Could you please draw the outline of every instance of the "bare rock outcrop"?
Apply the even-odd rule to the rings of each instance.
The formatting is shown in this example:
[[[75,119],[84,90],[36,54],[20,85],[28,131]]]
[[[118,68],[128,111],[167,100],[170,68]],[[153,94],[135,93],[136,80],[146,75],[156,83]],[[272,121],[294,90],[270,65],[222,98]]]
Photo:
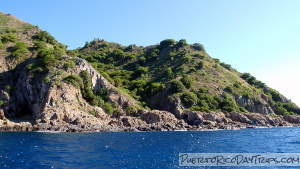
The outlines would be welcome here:
[[[194,111],[190,111],[188,112],[187,123],[190,125],[197,125],[195,126],[202,124],[204,119],[203,116],[203,112]]]
[[[260,112],[262,114],[274,114],[274,110],[269,106],[268,105],[269,99],[264,95],[260,96],[262,97],[262,100],[258,101],[251,98],[247,98],[244,96],[238,95],[234,95],[235,100],[239,105],[243,107],[247,107],[247,110],[251,112]]]
[[[107,93],[108,99],[108,101],[115,104],[120,106],[120,108],[125,108],[129,106],[135,106],[138,104],[136,100],[132,99],[128,94],[120,90],[115,87],[110,83],[100,74],[85,60],[80,58],[74,58],[77,60],[78,64],[78,69],[75,69],[75,73],[79,75],[80,71],[85,70],[89,72],[92,78],[92,86],[93,90],[100,91],[101,89],[105,89]]]
[[[247,124],[252,124],[252,121],[247,118],[248,117],[240,113],[232,112],[234,113],[230,113],[228,117],[229,118],[233,121],[235,121]]]
[[[147,123],[146,122],[141,120],[141,119],[134,117],[126,116],[122,116],[118,119],[120,119],[125,127],[132,127],[136,128],[141,127],[146,127],[147,125]]]
[[[292,123],[299,124],[300,122],[300,116],[294,115],[286,115],[285,117],[284,115],[284,120],[285,120],[290,123]]]
[[[167,130],[186,130],[186,127],[189,125],[186,123],[182,120],[178,120],[172,113],[165,111],[161,111],[157,110],[147,111],[146,110],[141,113],[141,119],[147,122],[152,130],[160,130],[158,131]]]

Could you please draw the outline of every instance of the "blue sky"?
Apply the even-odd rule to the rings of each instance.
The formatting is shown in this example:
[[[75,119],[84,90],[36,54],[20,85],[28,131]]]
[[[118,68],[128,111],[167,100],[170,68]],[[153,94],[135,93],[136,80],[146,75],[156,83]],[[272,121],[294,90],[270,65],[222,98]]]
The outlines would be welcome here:
[[[72,49],[83,46],[86,41],[91,41],[95,38],[105,39],[106,41],[115,42],[125,45],[134,44],[141,46],[154,45],[165,39],[171,38],[176,40],[185,39],[191,44],[200,43],[204,45],[208,54],[226,63],[230,64],[240,72],[248,72],[271,87],[277,90],[300,106],[299,78],[300,70],[300,0],[150,0],[90,0],[86,1],[80,0],[53,0],[49,1],[35,0],[27,0],[25,4],[22,0],[0,0],[0,11],[11,14],[23,20],[39,27],[49,32],[59,41],[67,45]]]

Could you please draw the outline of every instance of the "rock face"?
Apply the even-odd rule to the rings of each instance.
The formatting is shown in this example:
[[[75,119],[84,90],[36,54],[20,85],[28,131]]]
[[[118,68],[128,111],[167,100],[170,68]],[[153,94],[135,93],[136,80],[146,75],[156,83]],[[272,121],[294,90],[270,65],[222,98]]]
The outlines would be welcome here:
[[[92,86],[93,90],[100,91],[101,89],[105,89],[107,92],[108,97],[108,101],[115,104],[120,106],[120,108],[125,108],[131,106],[136,106],[138,103],[134,100],[130,98],[130,96],[124,92],[121,91],[108,82],[105,78],[96,71],[91,65],[86,62],[86,60],[78,58],[74,58],[77,60],[78,64],[78,70],[77,68],[75,74],[79,74],[81,72],[79,71],[85,70],[89,72],[92,78]]]
[[[70,84],[54,85],[57,76],[55,72],[56,71],[50,72],[42,77],[33,77],[26,72],[26,69],[20,72],[14,88],[14,94],[10,95],[5,91],[0,91],[0,98],[7,102],[4,107],[0,112],[0,120],[5,120],[5,117],[12,118],[18,117],[18,112],[23,112],[35,121],[31,124],[37,129],[46,130],[53,130],[72,131],[88,131],[93,129],[91,128],[99,129],[100,126],[107,126],[112,119],[105,110],[100,107],[94,107],[89,105],[82,96],[81,90]],[[74,58],[77,60],[77,64],[75,68],[69,71],[70,74],[79,74],[83,69],[89,72],[92,78],[92,86],[93,90],[99,91],[104,88],[107,93],[108,102],[118,106],[121,110],[130,106],[137,106],[138,103],[126,94],[117,89],[95,70],[84,59]],[[50,82],[46,83],[42,80],[46,77],[50,79]],[[7,124],[6,126],[16,125],[13,123],[9,123],[12,125]],[[110,130],[110,128],[104,127],[104,130]],[[14,102],[11,100],[18,100],[18,102]]]
[[[70,84],[54,85],[57,74],[53,73],[49,73],[42,78],[32,78],[25,70],[21,71],[14,90],[14,95],[11,95],[5,90],[0,91],[0,98],[8,103],[0,111],[0,131],[46,131],[44,130],[71,132],[79,132],[88,131],[92,132],[99,131],[155,131],[178,130],[197,130],[219,128],[223,128],[230,129],[235,127],[276,126],[286,126],[291,124],[300,124],[300,117],[290,115],[283,117],[266,115],[254,113],[224,113],[220,112],[212,113],[207,113],[196,111],[184,111],[184,106],[179,98],[162,101],[158,100],[156,104],[160,104],[161,108],[169,111],[151,110],[139,110],[139,117],[125,116],[124,110],[130,106],[138,107],[138,102],[112,85],[100,74],[95,70],[83,59],[76,58],[77,64],[75,68],[68,71],[69,74],[79,74],[83,69],[91,74],[92,87],[94,91],[99,91],[103,89],[107,92],[108,101],[118,107],[120,111],[118,116],[114,117],[109,115],[105,110],[100,107],[90,106],[82,96],[81,90]],[[17,112],[26,111],[28,116],[32,118],[32,121],[22,121],[16,122],[9,120],[13,117],[17,117]],[[240,97],[235,98],[242,104],[253,105],[256,109],[260,107],[250,101]],[[262,106],[261,108],[266,113],[272,113],[273,109]],[[47,84],[43,80],[44,77],[51,79]],[[18,102],[13,102],[11,97],[18,100]]]
[[[263,95],[261,97],[263,100],[260,102],[258,102],[252,99],[248,99],[243,96],[235,95],[235,97],[234,97],[237,103],[243,107],[247,107],[247,110],[251,112],[260,112],[262,114],[274,114],[274,110],[270,107],[268,105],[269,99]]]
[[[226,114],[221,112],[215,113],[206,113],[194,111],[189,111],[188,114],[187,123],[191,125],[202,125],[206,122],[209,122],[206,124],[212,124],[216,126],[220,125],[221,124],[239,124],[247,126],[286,126],[291,125],[290,123],[296,124],[300,124],[300,117],[296,116],[289,115],[282,118],[282,116],[275,116],[273,117],[269,115],[265,115],[256,113],[245,113],[243,114],[234,112],[232,113],[226,113]]]
[[[297,123],[295,124],[300,123],[300,117],[295,115],[286,115],[285,117],[284,115],[284,120],[286,120],[288,122],[293,123]]]

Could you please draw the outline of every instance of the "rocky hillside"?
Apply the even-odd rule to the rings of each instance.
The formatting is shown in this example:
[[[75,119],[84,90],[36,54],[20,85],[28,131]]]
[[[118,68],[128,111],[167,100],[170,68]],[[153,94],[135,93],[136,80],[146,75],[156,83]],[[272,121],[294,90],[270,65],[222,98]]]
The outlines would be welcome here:
[[[8,14],[0,13],[0,130],[6,131],[35,130],[80,131],[113,131],[202,129],[211,127],[226,128],[234,126],[259,125],[287,125],[300,122],[298,116],[293,114],[300,114],[299,108],[275,90],[270,88],[247,73],[240,73],[227,64],[221,62],[209,56],[201,44],[190,45],[184,40],[176,41],[169,39],[162,41],[157,45],[146,47],[139,47],[135,45],[126,46],[97,39],[76,50],[67,50],[67,46],[58,42],[48,32],[41,30],[36,26],[26,23]]]
[[[295,114],[299,114],[300,110],[297,106],[275,90],[270,88],[265,84],[248,73],[240,73],[229,65],[209,56],[202,45],[197,43],[192,45],[188,44],[185,40],[176,41],[171,39],[163,40],[157,45],[146,47],[140,47],[135,45],[123,46],[119,44],[107,42],[99,39],[95,39],[83,47],[73,51],[77,56],[86,60],[110,82],[120,89],[126,92],[135,99],[141,102],[142,106],[171,112],[178,118],[182,118],[186,115],[185,110],[209,112],[237,112],[244,113],[251,112],[265,114],[275,114],[280,115]]]

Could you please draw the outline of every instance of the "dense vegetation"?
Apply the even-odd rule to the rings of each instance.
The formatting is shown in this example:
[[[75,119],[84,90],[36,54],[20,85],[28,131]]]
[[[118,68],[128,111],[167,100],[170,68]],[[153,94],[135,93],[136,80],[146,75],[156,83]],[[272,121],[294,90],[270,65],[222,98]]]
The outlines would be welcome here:
[[[276,114],[282,115],[295,113],[300,114],[300,108],[288,100],[277,91],[271,88],[248,73],[240,73],[228,64],[222,62],[218,59],[211,58],[206,52],[204,46],[198,43],[188,44],[184,39],[177,41],[170,39],[163,40],[159,44],[146,47],[142,47],[134,45],[124,46],[116,43],[112,43],[97,39],[86,43],[84,47],[73,50],[67,50],[67,46],[57,42],[48,32],[42,31],[37,27],[23,22],[13,23],[13,26],[8,25],[11,18],[1,13],[0,18],[0,51],[6,55],[6,59],[15,66],[20,65],[21,71],[24,67],[31,78],[31,83],[34,84],[37,80],[42,79],[45,84],[61,86],[67,83],[71,84],[80,90],[84,99],[92,106],[99,106],[103,108],[112,115],[117,113],[121,110],[107,100],[107,91],[92,91],[91,76],[86,71],[82,71],[78,75],[70,73],[76,65],[75,57],[79,57],[85,59],[110,82],[121,91],[128,93],[131,97],[139,102],[141,107],[155,109],[164,109],[164,102],[169,103],[179,99],[185,109],[198,111],[209,112],[223,111],[226,112],[251,112],[256,111],[255,107],[259,107],[272,108]],[[1,81],[0,90],[4,90],[13,93],[13,81]],[[136,116],[138,107],[129,106],[125,110],[127,114]],[[5,105],[6,101],[0,99],[0,107]],[[53,75],[50,78],[49,72]],[[18,70],[14,68],[13,72]]]
[[[85,59],[107,79],[117,87],[125,91],[137,100],[154,109],[162,108],[153,101],[162,98],[171,100],[176,98],[180,98],[186,109],[209,112],[212,111],[244,112],[253,111],[253,106],[269,106],[273,108],[276,114],[287,114],[300,113],[299,108],[293,103],[289,101],[276,91],[270,88],[260,81],[248,73],[239,73],[228,64],[222,62],[207,55],[203,46],[198,43],[191,45],[184,40],[177,41],[170,39],[163,40],[157,45],[146,47],[140,47],[135,45],[123,46],[119,44],[107,42],[99,39],[96,39],[91,42],[86,42],[85,46],[72,51],[77,56]],[[235,97],[240,96],[249,103],[245,105],[239,104]]]

